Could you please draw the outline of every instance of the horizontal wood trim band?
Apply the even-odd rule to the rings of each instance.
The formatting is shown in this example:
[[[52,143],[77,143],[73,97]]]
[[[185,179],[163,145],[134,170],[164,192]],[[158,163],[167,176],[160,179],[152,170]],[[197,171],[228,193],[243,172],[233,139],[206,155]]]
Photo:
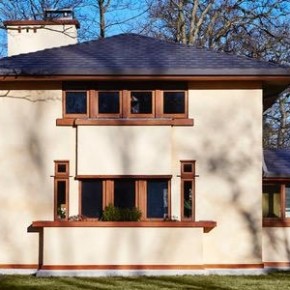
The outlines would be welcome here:
[[[110,126],[133,126],[131,125],[138,126],[157,126],[155,125],[164,126],[193,126],[194,122],[193,119],[154,119],[156,118],[148,119],[77,119],[66,118],[62,119],[56,119],[56,126],[70,126],[87,125]]]
[[[4,26],[6,27],[11,26],[15,26],[19,27],[24,26],[33,26],[38,25],[36,26],[55,25],[75,25],[78,29],[80,26],[80,22],[75,19],[58,19],[54,20],[8,20],[3,22]]]
[[[263,269],[264,267],[264,263],[259,263],[261,264],[206,264],[204,265],[205,269]]]
[[[204,232],[208,232],[212,229],[218,225],[215,221],[151,221],[129,222],[115,222],[93,221],[35,221],[31,224],[33,228],[58,227],[137,227],[135,228],[142,227],[150,227],[154,228],[157,227],[188,228],[203,228]]]
[[[206,270],[217,269],[221,270],[226,269],[230,270],[249,269],[263,269],[265,264],[261,263],[262,264],[219,264],[197,265],[42,265],[41,270],[82,270]]]
[[[0,269],[31,269],[35,270],[33,269],[37,269],[40,267],[36,264],[0,264]]]
[[[290,262],[264,262],[264,266],[267,268],[290,268]]]
[[[270,218],[264,218],[263,221],[263,227],[290,227],[290,220],[285,220]]]
[[[78,175],[74,178],[77,179],[117,179],[122,178],[139,179],[171,179],[172,177],[172,175]]]
[[[203,265],[43,265],[40,270],[202,270],[204,269]]]

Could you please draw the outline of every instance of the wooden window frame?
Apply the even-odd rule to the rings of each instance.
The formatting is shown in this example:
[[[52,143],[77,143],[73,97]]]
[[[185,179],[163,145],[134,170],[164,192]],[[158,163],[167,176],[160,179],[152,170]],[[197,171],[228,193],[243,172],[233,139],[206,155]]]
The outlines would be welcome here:
[[[155,118],[155,105],[156,107],[155,100],[155,91],[153,90],[128,90],[130,91],[125,91],[124,98],[125,107],[124,110],[124,117],[135,119],[142,118]],[[131,94],[134,92],[150,92],[152,96],[152,105],[151,109],[152,109],[151,113],[131,113]]]
[[[62,101],[63,114],[62,119],[57,119],[57,126],[98,125],[126,125],[124,126],[133,125],[146,125],[187,126],[193,126],[193,119],[188,119],[188,91],[180,89],[180,90],[139,89],[125,90],[127,89],[91,89],[73,90],[67,89],[69,90],[63,90],[63,103]],[[185,100],[185,113],[166,114],[163,112],[164,102],[164,92],[184,92]],[[85,114],[66,114],[66,93],[70,92],[86,92],[87,109]],[[150,92],[152,95],[152,112],[148,114],[131,113],[131,92]],[[119,97],[120,113],[98,113],[98,96],[100,92],[119,92]]]
[[[90,116],[93,118],[112,118],[117,119],[122,118],[123,114],[123,91],[117,90],[91,90],[90,93],[90,108],[91,106]],[[119,94],[119,113],[99,113],[99,93],[103,93],[104,92],[118,92]]]
[[[181,162],[180,160],[181,170],[180,168],[181,176],[180,174],[181,180],[181,220],[184,221],[188,220],[193,221],[195,221],[195,189],[196,165],[196,161],[194,160],[182,160]],[[191,200],[192,204],[191,217],[186,217],[184,214],[184,183],[186,182],[191,182],[192,184],[192,195]],[[184,168],[185,165],[191,165],[193,171],[189,172],[185,171]]]
[[[180,119],[184,119],[188,118],[188,91],[182,90],[161,90],[159,94],[160,101],[159,102],[158,111],[157,115],[161,117],[168,118]],[[184,103],[185,109],[184,113],[171,113],[173,114],[164,113],[164,93],[166,93],[167,92],[183,92],[184,94]]]
[[[114,181],[118,179],[131,179],[135,181],[135,207],[141,210],[142,214],[141,221],[162,221],[166,219],[162,218],[147,218],[147,181],[157,179],[163,179],[168,181],[168,213],[167,211],[168,219],[171,215],[171,176],[166,175],[166,176],[132,176],[133,177],[127,176],[96,176],[94,177],[90,176],[87,178],[82,177],[78,178],[79,182],[79,214],[82,215],[81,201],[82,197],[82,186],[81,184],[83,180],[90,179],[101,179],[103,183],[103,199],[102,209],[104,210],[106,206],[110,204],[114,204]],[[89,218],[89,220],[100,220],[97,218]]]
[[[63,91],[62,95],[63,103],[62,101],[63,107],[63,118],[68,119],[84,118],[89,116],[90,108],[90,100],[91,98],[89,97],[90,93],[88,90],[67,90]],[[81,92],[85,92],[86,94],[86,113],[82,113],[76,114],[66,113],[66,94],[72,92],[76,92],[74,93]]]
[[[290,217],[286,217],[286,184],[290,185],[290,179],[264,179],[263,182],[263,186],[272,185],[281,187],[280,188],[280,213],[281,217],[263,217],[263,226],[266,227],[289,227],[290,225]]]
[[[68,220],[69,216],[69,161],[67,160],[57,160],[53,162],[55,163],[54,167],[55,171],[54,180],[54,220],[58,220],[60,219],[58,215],[58,203],[57,205],[58,199],[58,195],[57,197],[58,191],[58,182],[61,181],[65,182],[65,203],[66,215],[64,219],[62,220]],[[65,165],[67,170],[65,171],[67,172],[59,172],[58,169],[58,165]]]

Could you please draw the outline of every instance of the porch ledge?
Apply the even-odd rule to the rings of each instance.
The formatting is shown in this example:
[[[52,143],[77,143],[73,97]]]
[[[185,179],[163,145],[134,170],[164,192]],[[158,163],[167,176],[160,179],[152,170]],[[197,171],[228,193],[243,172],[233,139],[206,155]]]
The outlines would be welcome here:
[[[217,223],[214,221],[155,221],[125,222],[115,222],[93,221],[33,221],[32,226],[34,228],[57,227],[178,227],[183,228],[187,227],[196,228],[203,228],[205,233],[207,233],[217,226]]]

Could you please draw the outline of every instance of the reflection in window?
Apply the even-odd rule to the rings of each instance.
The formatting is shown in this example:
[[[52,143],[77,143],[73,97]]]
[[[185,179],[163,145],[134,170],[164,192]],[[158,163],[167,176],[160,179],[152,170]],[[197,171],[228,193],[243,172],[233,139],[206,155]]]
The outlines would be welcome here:
[[[57,190],[56,195],[57,193],[57,217],[60,219],[65,219],[66,217],[67,212],[66,203],[66,181],[64,180],[57,180],[57,185],[56,183]]]
[[[192,218],[192,181],[183,181],[183,216],[186,218]]]
[[[131,208],[135,207],[135,180],[123,179],[116,179],[114,182],[114,205],[115,207],[124,208]]]
[[[99,92],[98,95],[98,112],[101,114],[118,114],[120,111],[120,103],[119,92]]]
[[[147,218],[167,218],[168,216],[168,181],[166,180],[148,180],[147,185]]]
[[[86,114],[87,112],[87,93],[85,92],[66,92],[65,99],[65,104],[66,114]]]
[[[163,97],[163,105],[164,103],[163,112],[166,114],[181,114],[185,113],[185,93],[183,92],[164,92]]]
[[[290,184],[286,184],[285,187],[285,195],[286,193],[285,202],[285,217],[288,218],[290,217]]]
[[[87,180],[82,182],[81,201],[81,210],[82,214],[86,217],[93,218],[100,218],[102,213],[103,196],[102,187],[102,181],[100,180]]]
[[[152,114],[152,92],[131,92],[131,113],[134,114]]]
[[[264,185],[263,188],[263,217],[274,218],[281,217],[281,212],[280,185]]]

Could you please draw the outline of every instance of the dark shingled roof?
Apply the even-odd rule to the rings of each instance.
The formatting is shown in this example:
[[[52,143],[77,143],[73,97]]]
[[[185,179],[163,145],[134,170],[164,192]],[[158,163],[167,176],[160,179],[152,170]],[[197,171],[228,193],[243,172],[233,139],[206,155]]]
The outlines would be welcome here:
[[[120,34],[120,35],[73,45],[50,49],[4,58],[0,60],[0,76],[14,75],[23,76],[59,76],[64,75],[71,76],[75,75],[88,76],[132,75],[136,76],[149,75],[182,76],[206,76],[211,75],[215,76],[230,75],[284,75],[290,76],[290,69],[283,66],[272,63],[264,62],[249,58],[232,55],[225,53],[217,52],[169,42],[135,34]]]
[[[290,177],[290,149],[265,149],[264,152],[264,159],[263,172],[265,177]]]

